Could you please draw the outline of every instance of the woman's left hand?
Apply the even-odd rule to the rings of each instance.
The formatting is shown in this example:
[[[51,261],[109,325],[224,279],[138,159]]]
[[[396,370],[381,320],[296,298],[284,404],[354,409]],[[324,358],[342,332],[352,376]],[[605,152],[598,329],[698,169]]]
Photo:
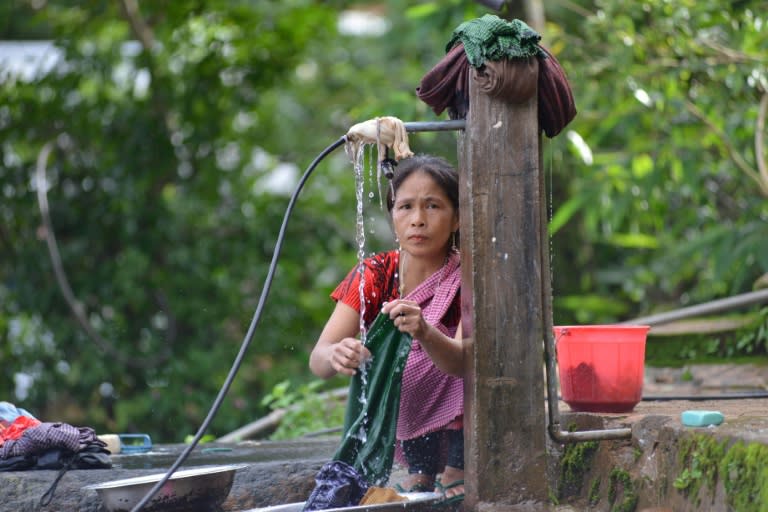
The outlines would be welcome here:
[[[438,328],[430,324],[424,319],[421,308],[416,302],[398,299],[388,303],[382,307],[382,313],[389,315],[400,332],[408,333],[415,339],[419,341],[420,346],[425,350],[438,368],[447,374],[462,377],[464,373],[464,354],[460,323],[457,332],[458,338],[452,338],[446,335]]]
[[[421,308],[415,301],[399,299],[385,304],[382,308],[382,312],[389,315],[400,332],[404,332],[409,334],[416,339],[422,339],[424,334],[428,330],[429,325],[423,317]]]

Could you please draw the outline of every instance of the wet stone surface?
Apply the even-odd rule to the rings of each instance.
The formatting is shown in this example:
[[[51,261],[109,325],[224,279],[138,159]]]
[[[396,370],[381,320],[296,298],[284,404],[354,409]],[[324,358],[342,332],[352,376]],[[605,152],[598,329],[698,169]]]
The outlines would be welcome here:
[[[278,504],[304,501],[314,488],[316,471],[332,456],[338,443],[338,439],[318,439],[287,442],[247,442],[235,444],[209,444],[197,446],[181,469],[224,464],[248,464],[246,468],[236,470],[233,487],[218,512],[235,512]],[[44,508],[39,502],[56,478],[58,471],[42,470],[11,472],[0,472],[0,511],[9,512],[47,511],[52,512],[106,512],[96,490],[83,490],[85,486],[147,475],[161,474],[175,462],[176,458],[184,449],[183,445],[156,446],[149,454],[113,455],[113,469],[67,471],[59,482],[51,502]]]

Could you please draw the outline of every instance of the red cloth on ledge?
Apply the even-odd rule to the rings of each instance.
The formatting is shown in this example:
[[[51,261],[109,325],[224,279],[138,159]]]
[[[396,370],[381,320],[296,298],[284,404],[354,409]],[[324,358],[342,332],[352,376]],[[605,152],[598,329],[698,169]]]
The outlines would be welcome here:
[[[24,431],[30,428],[38,426],[41,422],[37,419],[26,416],[19,416],[11,423],[6,427],[0,424],[0,446],[2,446],[6,441],[19,439],[22,435]]]

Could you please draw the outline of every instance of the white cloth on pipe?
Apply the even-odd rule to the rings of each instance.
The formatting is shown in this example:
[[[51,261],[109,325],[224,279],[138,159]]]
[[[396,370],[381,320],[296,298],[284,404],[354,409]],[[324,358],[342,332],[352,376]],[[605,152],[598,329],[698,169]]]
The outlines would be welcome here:
[[[348,141],[357,147],[363,144],[376,144],[380,161],[383,161],[387,146],[394,151],[394,157],[396,161],[413,156],[409,146],[408,135],[404,123],[398,118],[391,116],[385,116],[372,119],[353,125],[346,134]]]

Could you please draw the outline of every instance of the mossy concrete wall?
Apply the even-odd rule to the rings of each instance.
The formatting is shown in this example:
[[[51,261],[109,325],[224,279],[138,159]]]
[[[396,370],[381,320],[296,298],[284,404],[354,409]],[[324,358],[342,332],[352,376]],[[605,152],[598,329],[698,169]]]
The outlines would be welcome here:
[[[606,512],[662,511],[689,512],[710,511],[768,512],[768,403],[764,400],[742,400],[738,403],[707,404],[708,410],[725,409],[726,421],[720,426],[693,428],[681,425],[678,411],[702,407],[695,402],[668,404],[664,414],[638,414],[627,416],[568,413],[561,416],[563,428],[585,430],[630,426],[633,438],[627,440],[591,442],[563,445],[551,442],[552,464],[550,470],[550,496],[554,510]]]

